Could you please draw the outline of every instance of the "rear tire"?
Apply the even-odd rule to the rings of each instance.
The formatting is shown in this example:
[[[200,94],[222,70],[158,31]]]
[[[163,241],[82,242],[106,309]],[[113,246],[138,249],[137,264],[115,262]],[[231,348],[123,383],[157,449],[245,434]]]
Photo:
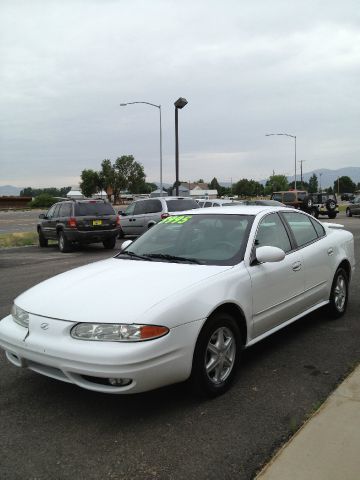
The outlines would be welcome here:
[[[329,300],[330,302],[327,308],[330,316],[335,319],[339,318],[345,314],[347,307],[349,292],[349,283],[347,274],[345,270],[341,267],[336,271],[332,285],[331,292]]]
[[[228,390],[231,385],[235,375],[237,366],[239,362],[241,349],[241,337],[239,328],[233,317],[229,314],[220,312],[210,317],[202,328],[196,344],[193,360],[192,371],[190,379],[191,384],[194,391],[202,396],[211,397],[215,397],[222,394]]]
[[[112,237],[112,238],[107,239],[103,241],[103,245],[105,249],[113,249],[115,247],[116,243],[116,237]]]
[[[72,246],[71,242],[67,239],[63,231],[60,231],[58,234],[58,244],[60,252],[65,253],[67,253],[71,251],[72,250]]]
[[[302,205],[304,209],[309,210],[312,208],[313,204],[314,203],[312,198],[309,196],[305,196],[302,202]]]
[[[48,241],[44,236],[41,229],[39,229],[38,234],[39,243],[39,247],[43,248],[48,246]]]

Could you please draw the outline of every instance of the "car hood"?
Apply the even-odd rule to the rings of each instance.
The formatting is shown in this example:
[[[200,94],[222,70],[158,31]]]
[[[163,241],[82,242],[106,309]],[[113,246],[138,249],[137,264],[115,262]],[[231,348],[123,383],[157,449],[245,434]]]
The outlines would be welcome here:
[[[142,321],[143,314],[160,302],[232,267],[226,266],[205,266],[201,265],[127,260],[111,258],[107,260],[94,263],[60,274],[37,285],[20,295],[15,301],[17,305],[30,313],[46,317],[77,322],[87,322],[116,323],[120,321],[130,323]]]

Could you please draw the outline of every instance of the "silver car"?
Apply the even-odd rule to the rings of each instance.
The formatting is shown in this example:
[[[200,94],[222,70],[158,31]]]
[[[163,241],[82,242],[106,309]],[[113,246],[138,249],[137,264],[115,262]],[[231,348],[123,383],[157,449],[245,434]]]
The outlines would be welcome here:
[[[119,234],[119,238],[122,238],[126,235],[138,236],[146,231],[162,219],[167,217],[170,213],[183,211],[200,208],[198,204],[194,199],[183,197],[158,197],[138,200],[130,204],[125,211],[119,211],[121,229]]]

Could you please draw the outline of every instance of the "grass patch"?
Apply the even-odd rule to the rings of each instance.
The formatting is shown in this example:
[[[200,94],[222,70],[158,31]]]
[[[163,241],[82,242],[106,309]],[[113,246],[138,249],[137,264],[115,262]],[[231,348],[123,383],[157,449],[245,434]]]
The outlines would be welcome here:
[[[38,236],[36,232],[15,232],[17,233],[0,234],[0,248],[25,246],[34,245],[38,244]]]
[[[345,212],[348,205],[344,204],[340,205],[339,206],[339,212]]]

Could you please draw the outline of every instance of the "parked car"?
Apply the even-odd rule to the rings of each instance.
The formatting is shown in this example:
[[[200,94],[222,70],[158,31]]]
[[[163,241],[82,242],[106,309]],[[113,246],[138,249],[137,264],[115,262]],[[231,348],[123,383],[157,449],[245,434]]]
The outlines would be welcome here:
[[[152,227],[162,219],[170,215],[170,213],[199,208],[199,204],[192,199],[185,197],[158,197],[138,200],[130,204],[125,211],[119,211],[121,227],[119,233],[119,238],[122,238],[126,235],[140,236],[140,235]]]
[[[244,202],[239,201],[235,201],[227,199],[211,199],[201,200],[202,199],[198,200],[198,203],[201,208],[213,207],[217,207],[232,206],[241,204]]]
[[[39,240],[39,247],[48,247],[48,240],[58,240],[59,250],[64,253],[71,251],[74,243],[87,244],[101,242],[106,249],[114,249],[116,242],[116,238],[120,229],[118,216],[115,212],[111,204],[105,200],[84,199],[80,200],[70,200],[58,202],[51,207],[46,214],[40,214],[37,229]]]
[[[321,215],[326,215],[330,218],[335,218],[339,211],[336,195],[332,195],[324,193],[309,193],[306,191],[291,190],[293,191],[286,191],[274,192],[271,197],[271,199],[281,202],[287,206],[296,208],[306,212],[317,218]]]
[[[349,218],[350,217],[354,215],[360,215],[360,196],[356,196],[353,201],[350,202],[346,209],[346,214]]]
[[[353,201],[355,198],[355,194],[351,193],[345,193],[341,194],[341,200],[344,201]]]
[[[129,239],[123,243],[124,249],[113,258],[90,264],[56,276],[32,288],[15,299],[10,315],[0,321],[0,345],[6,352],[7,359],[14,365],[98,392],[124,394],[141,392],[188,379],[195,389],[209,396],[219,395],[229,389],[241,357],[241,351],[318,308],[327,308],[326,316],[341,317],[347,309],[349,285],[355,265],[353,235],[338,225],[319,223],[316,219],[301,211],[287,208],[256,206],[235,206],[230,208],[196,209],[164,219],[133,242]],[[119,305],[119,285],[123,301]]]
[[[287,206],[299,209],[306,210],[312,206],[312,201],[307,191],[299,190],[291,190],[289,191],[281,191],[275,192],[271,195],[271,199],[279,202]]]

